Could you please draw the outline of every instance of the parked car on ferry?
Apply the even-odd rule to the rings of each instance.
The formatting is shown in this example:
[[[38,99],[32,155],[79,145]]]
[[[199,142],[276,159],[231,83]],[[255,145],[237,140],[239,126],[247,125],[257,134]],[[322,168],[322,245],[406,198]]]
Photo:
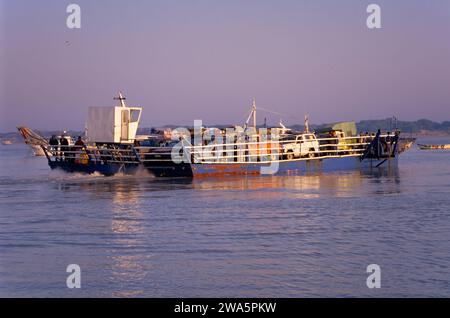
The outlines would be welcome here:
[[[287,143],[282,142],[282,147],[284,156],[289,160],[296,158],[304,157],[308,157],[312,158],[319,153],[319,143],[314,133],[305,133],[298,135],[294,135],[291,137],[293,141],[292,143],[287,142]],[[290,138],[286,139],[289,140]]]

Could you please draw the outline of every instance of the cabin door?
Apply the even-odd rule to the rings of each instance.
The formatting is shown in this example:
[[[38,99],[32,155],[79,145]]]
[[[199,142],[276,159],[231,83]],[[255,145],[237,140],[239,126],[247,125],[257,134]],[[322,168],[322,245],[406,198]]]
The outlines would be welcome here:
[[[121,139],[124,141],[128,141],[129,131],[129,119],[130,121],[129,114],[129,110],[123,110],[122,112]]]

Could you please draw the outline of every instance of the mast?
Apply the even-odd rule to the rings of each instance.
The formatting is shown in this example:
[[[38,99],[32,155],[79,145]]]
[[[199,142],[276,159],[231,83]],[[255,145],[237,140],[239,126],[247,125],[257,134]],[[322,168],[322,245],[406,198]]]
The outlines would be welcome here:
[[[252,106],[253,122],[253,126],[256,132],[256,103],[255,99],[253,99]]]
[[[126,107],[125,102],[126,98],[124,97],[120,91],[119,92],[118,94],[120,95],[117,97],[112,98],[115,100],[119,100],[120,102],[120,106],[122,107]]]
[[[308,115],[305,115],[304,120],[305,132],[308,133],[309,133],[309,122]]]
[[[245,123],[245,128],[247,129],[249,123],[251,118],[253,118],[253,127],[256,132],[256,103],[255,99],[253,99],[252,104],[252,108],[250,113]]]

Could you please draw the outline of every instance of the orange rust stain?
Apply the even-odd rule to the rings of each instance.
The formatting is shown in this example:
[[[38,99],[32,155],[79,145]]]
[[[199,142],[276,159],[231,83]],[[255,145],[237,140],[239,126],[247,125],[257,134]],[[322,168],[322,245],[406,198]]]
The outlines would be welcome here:
[[[259,170],[246,171],[248,170],[242,168],[240,165],[232,165],[234,166],[229,166],[225,167],[220,165],[220,169],[213,169],[213,167],[211,167],[211,169],[216,171],[206,172],[200,172],[202,173],[197,172],[193,173],[195,178],[216,177],[220,177],[218,178],[230,176],[247,175],[258,175],[260,174]],[[237,170],[227,171],[226,170],[231,168],[233,167],[237,168]]]

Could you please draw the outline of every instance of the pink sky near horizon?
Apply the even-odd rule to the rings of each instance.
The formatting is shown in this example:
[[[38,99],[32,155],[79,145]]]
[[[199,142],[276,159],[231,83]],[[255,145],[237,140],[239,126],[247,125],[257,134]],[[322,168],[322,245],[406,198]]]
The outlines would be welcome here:
[[[257,106],[283,114],[286,124],[302,123],[303,114],[308,114],[311,122],[318,123],[346,120],[378,119],[396,116],[401,120],[431,119],[437,121],[450,120],[450,1],[441,0],[421,1],[332,1],[324,0],[312,1],[238,0],[224,1],[187,0],[145,1],[71,1],[80,5],[82,10],[82,27],[78,31],[66,28],[66,7],[70,2],[51,0],[40,1],[3,0],[1,10],[2,36],[0,31],[0,96],[0,132],[10,131],[23,124],[40,130],[83,129],[88,106],[112,106],[118,90],[123,91],[129,104],[145,107],[141,126],[192,125],[194,119],[202,119],[205,124],[243,123],[248,113],[252,98],[256,98]],[[382,30],[369,30],[366,26],[366,8],[369,3],[378,3],[382,9]],[[260,121],[267,117],[269,123],[276,124],[281,116],[262,112],[257,114]]]

